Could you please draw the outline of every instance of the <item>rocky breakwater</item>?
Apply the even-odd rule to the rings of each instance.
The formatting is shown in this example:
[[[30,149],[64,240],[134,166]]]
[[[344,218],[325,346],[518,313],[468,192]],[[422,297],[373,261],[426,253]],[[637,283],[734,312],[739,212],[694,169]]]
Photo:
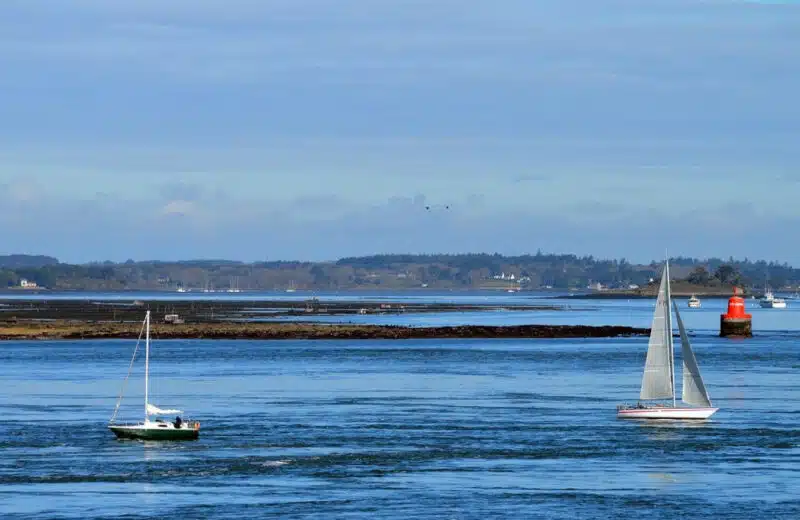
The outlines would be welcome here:
[[[543,325],[491,326],[472,325],[439,327],[416,327],[338,324],[292,323],[236,323],[216,322],[209,323],[157,324],[151,329],[153,337],[159,339],[235,339],[258,340],[305,339],[331,340],[336,339],[356,340],[369,339],[427,339],[472,338],[593,338],[647,335],[650,329],[618,326]],[[45,339],[79,339],[138,338],[141,330],[141,323],[55,321],[45,322],[0,322],[0,340]]]

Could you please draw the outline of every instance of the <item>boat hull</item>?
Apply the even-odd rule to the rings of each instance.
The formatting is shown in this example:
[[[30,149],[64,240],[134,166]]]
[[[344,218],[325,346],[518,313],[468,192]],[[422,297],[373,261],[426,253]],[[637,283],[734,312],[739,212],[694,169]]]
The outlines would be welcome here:
[[[712,416],[719,409],[708,407],[647,407],[645,408],[628,408],[618,410],[617,417],[623,419],[646,419],[669,420],[705,420]]]
[[[199,438],[199,424],[194,427],[187,427],[175,428],[170,425],[166,428],[150,425],[110,425],[109,428],[115,435],[119,439],[168,441],[169,440],[194,440]]]

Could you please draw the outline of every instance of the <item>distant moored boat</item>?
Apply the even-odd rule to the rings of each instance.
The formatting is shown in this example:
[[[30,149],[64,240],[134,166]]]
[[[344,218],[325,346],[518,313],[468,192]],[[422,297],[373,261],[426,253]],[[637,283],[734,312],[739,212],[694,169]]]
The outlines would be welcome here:
[[[766,290],[763,298],[758,302],[762,308],[786,308],[786,301],[782,298],[775,297],[771,290]]]

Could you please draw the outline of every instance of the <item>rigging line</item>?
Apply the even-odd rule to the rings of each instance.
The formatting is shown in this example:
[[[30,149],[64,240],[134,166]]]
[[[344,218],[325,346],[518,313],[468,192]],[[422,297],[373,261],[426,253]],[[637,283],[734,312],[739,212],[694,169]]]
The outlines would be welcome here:
[[[153,377],[154,370],[153,365],[153,346],[154,342],[157,338],[157,333],[156,328],[152,326],[152,320],[153,312],[151,312],[150,335],[150,365],[149,369],[150,371],[149,375],[150,385],[150,403],[158,403],[159,401],[160,390],[159,379],[158,377]],[[159,310],[158,306],[156,306],[156,312]],[[155,370],[156,374],[159,370]]]
[[[113,423],[118,413],[127,383],[129,378],[131,374],[134,363],[145,327],[145,323],[143,321],[140,332],[129,367],[128,372],[123,382],[119,397],[116,404],[115,409],[111,418],[109,422]]]

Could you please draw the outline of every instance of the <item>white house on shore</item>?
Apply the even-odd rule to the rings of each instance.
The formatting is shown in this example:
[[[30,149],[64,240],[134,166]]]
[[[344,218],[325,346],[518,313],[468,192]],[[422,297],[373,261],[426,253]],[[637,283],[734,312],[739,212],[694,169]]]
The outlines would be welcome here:
[[[502,280],[512,280],[512,281],[516,279],[516,277],[513,273],[507,274],[503,272],[501,274],[493,276],[493,279]]]
[[[20,280],[20,287],[23,288],[37,288],[38,286],[36,282],[33,282],[23,278],[23,279]]]

